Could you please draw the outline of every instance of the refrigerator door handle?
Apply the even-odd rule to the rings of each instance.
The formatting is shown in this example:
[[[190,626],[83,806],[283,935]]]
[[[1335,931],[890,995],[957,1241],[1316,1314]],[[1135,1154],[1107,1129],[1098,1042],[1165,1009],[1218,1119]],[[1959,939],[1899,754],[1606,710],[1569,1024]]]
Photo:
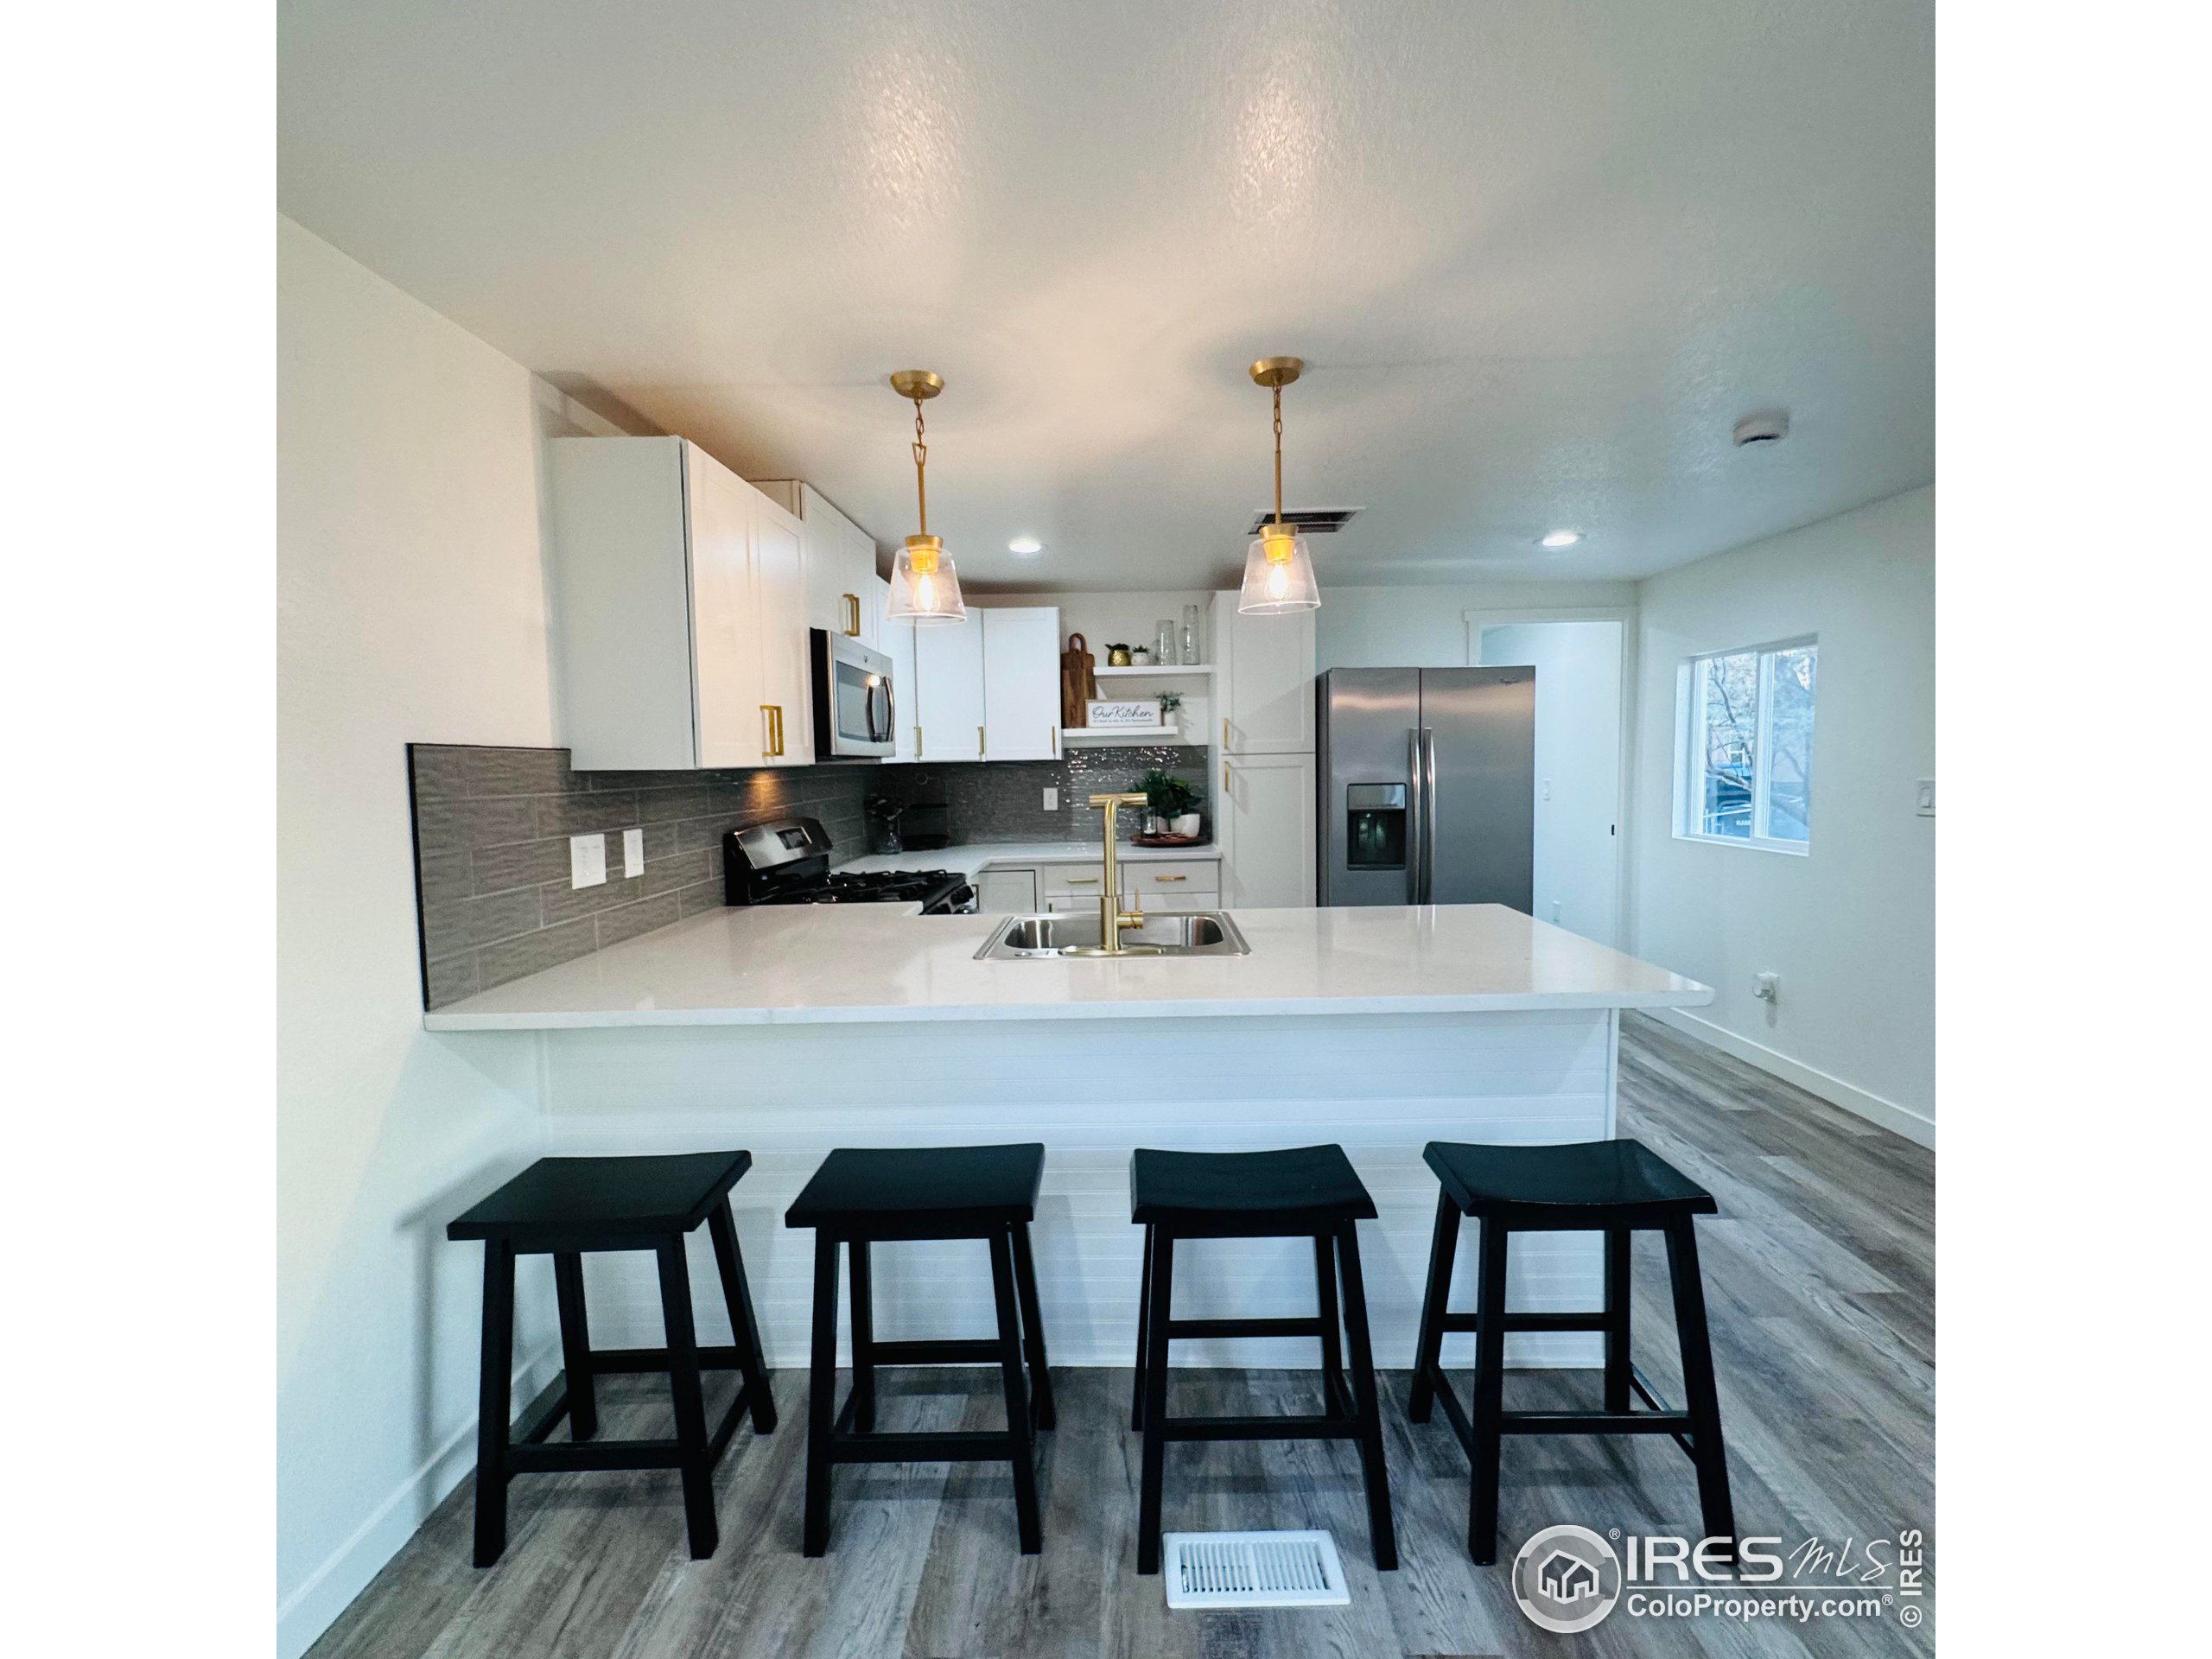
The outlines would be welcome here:
[[[1420,789],[1422,800],[1421,828],[1423,842],[1421,855],[1421,894],[1420,903],[1433,904],[1433,868],[1436,842],[1437,797],[1435,751],[1433,728],[1423,728],[1419,732],[1421,759]]]
[[[1426,817],[1423,808],[1421,760],[1421,730],[1417,727],[1408,729],[1408,779],[1406,868],[1408,905],[1417,906],[1423,902],[1422,827]]]

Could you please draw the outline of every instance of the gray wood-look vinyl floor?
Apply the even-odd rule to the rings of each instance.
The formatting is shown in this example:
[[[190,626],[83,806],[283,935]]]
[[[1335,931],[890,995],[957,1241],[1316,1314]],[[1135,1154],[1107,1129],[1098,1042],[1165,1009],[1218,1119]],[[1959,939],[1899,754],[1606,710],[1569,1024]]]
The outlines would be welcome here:
[[[1029,1656],[1257,1659],[1257,1656],[1683,1655],[1899,1655],[1932,1652],[1932,1621],[1908,1632],[1891,1618],[1758,1623],[1612,1617],[1583,1636],[1548,1636],[1523,1618],[1502,1567],[1474,1567],[1465,1553],[1468,1465],[1440,1411],[1427,1426],[1406,1421],[1407,1371],[1382,1373],[1387,1447],[1402,1564],[1393,1574],[1373,1571],[1357,1459],[1349,1442],[1185,1446],[1170,1449],[1166,1528],[1329,1527],[1337,1537],[1353,1594],[1345,1610],[1169,1614],[1160,1580],[1134,1573],[1139,1441],[1127,1432],[1128,1370],[1056,1370],[1059,1428],[1041,1439],[1046,1553],[1020,1557],[1004,1465],[848,1466],[838,1471],[831,1555],[808,1561],[799,1553],[806,1376],[794,1370],[775,1376],[782,1427],[765,1439],[741,1429],[716,1474],[722,1543],[711,1560],[690,1560],[674,1473],[521,1477],[513,1485],[508,1552],[493,1570],[470,1567],[470,1482],[465,1481],[317,1643],[313,1659],[690,1658],[694,1656],[809,1656],[817,1659],[1010,1659]],[[1648,1020],[1630,1016],[1621,1045],[1622,1127],[1712,1189],[1722,1212],[1700,1229],[1737,1514],[1744,1534],[1864,1541],[1933,1522],[1933,1154]],[[1697,1494],[1689,1461],[1662,1436],[1508,1440],[1500,1502],[1504,1548],[1558,1521],[1631,1532],[1696,1532]],[[995,1371],[973,1369],[883,1372],[882,1428],[991,1427],[1001,1420]],[[1233,1414],[1314,1409],[1310,1371],[1177,1371],[1174,1410]],[[1637,1242],[1637,1360],[1663,1390],[1681,1398],[1662,1253],[1654,1235]],[[602,1436],[670,1434],[665,1382],[638,1376],[601,1382]],[[1509,1408],[1594,1407],[1594,1372],[1510,1372]],[[730,1385],[710,1382],[709,1419]]]

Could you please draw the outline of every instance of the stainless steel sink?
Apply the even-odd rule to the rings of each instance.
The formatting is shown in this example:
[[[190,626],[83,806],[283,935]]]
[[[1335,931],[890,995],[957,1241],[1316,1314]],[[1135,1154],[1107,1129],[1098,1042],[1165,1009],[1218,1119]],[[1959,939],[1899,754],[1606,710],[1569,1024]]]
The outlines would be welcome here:
[[[976,955],[976,959],[1033,960],[1075,957],[1103,957],[1101,917],[1094,911],[1011,915],[996,928]],[[1147,913],[1142,925],[1121,928],[1122,954],[1134,956],[1226,957],[1249,955],[1249,947],[1230,916],[1216,912],[1162,912]]]

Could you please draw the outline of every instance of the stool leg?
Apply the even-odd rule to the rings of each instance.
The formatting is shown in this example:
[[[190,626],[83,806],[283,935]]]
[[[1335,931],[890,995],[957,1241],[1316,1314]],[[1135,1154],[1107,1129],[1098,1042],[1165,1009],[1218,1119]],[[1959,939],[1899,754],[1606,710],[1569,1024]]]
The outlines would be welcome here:
[[[1449,1291],[1461,1216],[1451,1198],[1440,1192],[1408,1407],[1409,1421],[1425,1424],[1430,1418],[1437,1376],[1441,1368],[1440,1350],[1449,1300]]]
[[[479,1450],[476,1474],[474,1562],[478,1568],[493,1566],[503,1553],[506,1537],[506,1461],[510,1426],[515,1251],[504,1239],[486,1240],[479,1413]]]
[[[766,1434],[776,1427],[776,1411],[731,1211],[727,1199],[709,1216],[709,1229],[715,1249],[719,1274],[755,1433]]]
[[[1630,1246],[1632,1234],[1627,1228],[1608,1228],[1604,1236],[1604,1291],[1605,1325],[1604,1338],[1604,1410],[1611,1414],[1630,1410],[1631,1320],[1632,1290]]]
[[[1330,1414],[1347,1416],[1354,1414],[1353,1404],[1344,1391],[1342,1372],[1341,1319],[1338,1297],[1337,1270],[1329,1235],[1315,1235],[1313,1241],[1322,1356],[1325,1408]]]
[[[849,1240],[847,1247],[852,1300],[850,1327],[855,1430],[861,1433],[874,1433],[876,1412],[875,1371],[872,1322],[872,1290],[870,1242],[863,1238]]]
[[[1156,1574],[1160,1568],[1161,1519],[1170,1311],[1172,1306],[1173,1234],[1154,1229],[1156,1236],[1146,1300],[1147,1348],[1143,1376],[1145,1387],[1137,1569],[1141,1575]]]
[[[1505,1300],[1509,1232],[1503,1222],[1486,1216],[1480,1220],[1476,1376],[1471,1408],[1472,1447],[1468,1543],[1471,1559],[1478,1565],[1494,1565],[1497,1560]]]
[[[1029,1372],[1029,1385],[1035,1402],[1037,1427],[1046,1431],[1056,1427],[1056,1415],[1049,1374],[1041,1311],[1028,1224],[1020,1224],[1012,1228],[1011,1237],[1014,1270]]]
[[[1003,1382],[1009,1435],[1013,1444],[1012,1465],[1020,1552],[1027,1555],[1041,1554],[1041,1537],[1028,1397],[1026,1384],[1009,1228],[993,1231],[989,1240]]]
[[[1337,1233],[1336,1248],[1343,1277],[1344,1313],[1348,1333],[1352,1386],[1360,1427],[1359,1438],[1370,1516],[1373,1560],[1378,1571],[1394,1570],[1398,1563],[1373,1360],[1355,1222],[1344,1221]]]
[[[1735,1529],[1707,1314],[1693,1219],[1685,1215],[1668,1224],[1666,1236],[1685,1391],[1685,1408],[1692,1419],[1692,1442],[1698,1477],[1704,1535],[1708,1537],[1734,1539]]]
[[[1134,1376],[1130,1427],[1134,1432],[1144,1427],[1148,1353],[1150,1306],[1154,1258],[1154,1228],[1147,1224],[1144,1230],[1143,1261],[1139,1300],[1139,1318]]]
[[[565,1394],[572,1438],[578,1442],[594,1437],[597,1427],[594,1381],[591,1365],[581,1255],[571,1251],[554,1255],[555,1279],[563,1361]]]
[[[826,1230],[817,1230],[816,1238],[807,1452],[807,1471],[803,1531],[803,1554],[818,1558],[826,1553],[829,1537],[831,1469],[830,1442],[836,1416],[837,1281],[837,1239]]]
[[[677,1233],[663,1239],[657,1249],[666,1342],[690,1553],[695,1560],[712,1556],[718,1542],[699,1361],[683,1236]]]

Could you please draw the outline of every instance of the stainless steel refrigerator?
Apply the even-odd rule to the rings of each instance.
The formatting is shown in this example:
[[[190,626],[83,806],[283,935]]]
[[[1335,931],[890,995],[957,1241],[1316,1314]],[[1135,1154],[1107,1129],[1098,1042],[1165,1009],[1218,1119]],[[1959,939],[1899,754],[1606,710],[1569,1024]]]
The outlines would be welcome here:
[[[1532,912],[1535,766],[1535,669],[1522,667],[1331,670],[1317,679],[1319,805],[1318,901],[1322,906],[1497,903]]]

